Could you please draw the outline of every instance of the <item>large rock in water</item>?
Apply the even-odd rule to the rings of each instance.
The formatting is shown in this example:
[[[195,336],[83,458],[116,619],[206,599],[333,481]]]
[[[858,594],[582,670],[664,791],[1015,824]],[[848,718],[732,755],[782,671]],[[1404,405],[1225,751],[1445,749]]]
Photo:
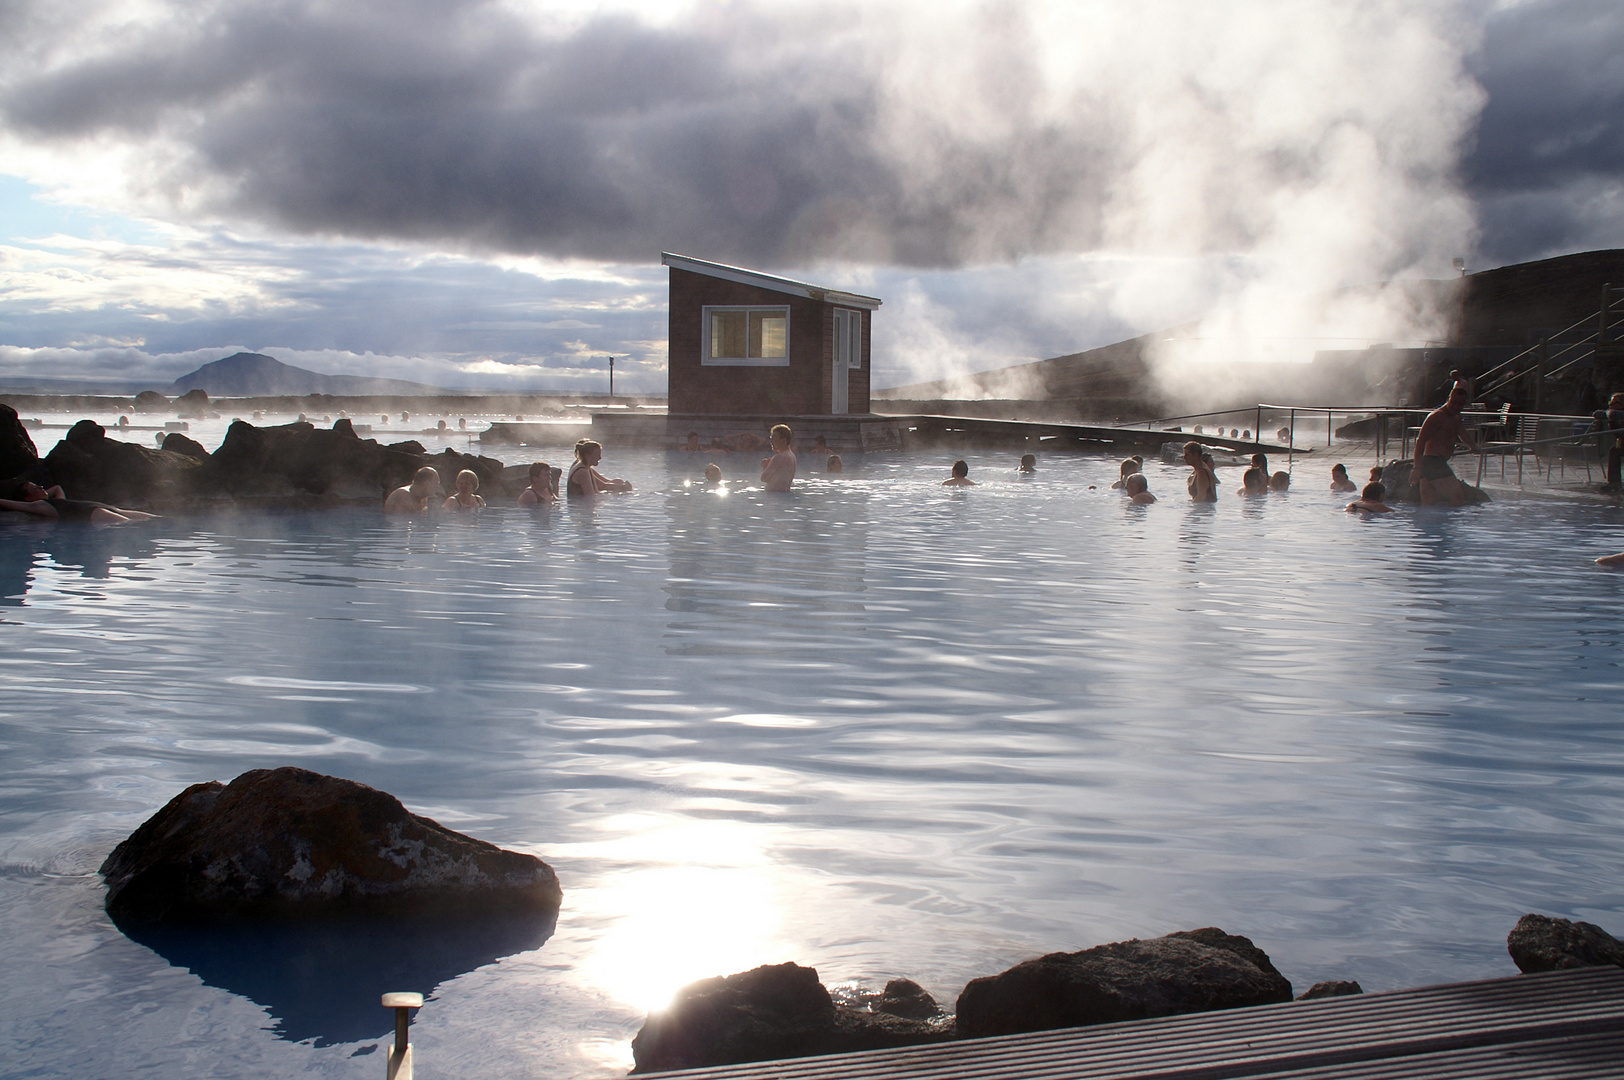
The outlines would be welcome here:
[[[93,500],[138,509],[171,507],[179,504],[196,494],[201,462],[184,454],[145,447],[108,438],[104,428],[90,420],[80,420],[44,459],[53,477],[71,499]]]
[[[1521,972],[1530,973],[1593,966],[1624,966],[1624,944],[1595,924],[1531,914],[1522,917],[1508,936],[1507,945],[1509,953]]]
[[[668,1010],[651,1015],[632,1042],[636,1074],[949,1041],[954,1036],[950,1019],[924,1021],[836,1006],[813,968],[787,963],[760,967],[747,972],[704,980],[683,987]]]
[[[453,490],[455,471],[466,468],[480,476],[482,487],[499,483],[502,467],[499,461],[450,451],[433,457],[359,438],[348,421],[341,419],[328,431],[304,422],[261,428],[239,420],[231,424],[222,443],[202,468],[207,485],[242,502],[318,502],[380,505],[391,489],[409,483],[415,471],[428,464],[440,471],[443,488]]]
[[[37,463],[39,459],[37,449],[15,409],[5,404],[0,404],[0,478],[14,477]]]
[[[347,912],[478,914],[499,911],[556,911],[562,894],[554,871],[535,856],[504,850],[409,813],[395,797],[361,784],[296,768],[248,771],[227,785],[212,781],[188,787],[114,849],[99,869],[108,886],[106,909],[118,920],[167,921],[243,915],[304,916]]]
[[[957,1007],[958,1034],[966,1038],[1052,1029],[1291,1001],[1291,985],[1273,966],[1266,954],[1245,937],[1230,935],[1217,928],[1205,928],[1152,939],[1113,943],[1074,953],[1056,953],[1025,962],[998,975],[972,980],[960,995]]]

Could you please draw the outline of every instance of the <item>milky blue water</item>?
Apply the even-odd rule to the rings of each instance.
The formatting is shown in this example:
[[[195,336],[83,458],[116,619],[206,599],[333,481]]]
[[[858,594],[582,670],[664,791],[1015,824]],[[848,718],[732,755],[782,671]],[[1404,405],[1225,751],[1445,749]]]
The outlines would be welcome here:
[[[1039,953],[1211,924],[1255,939],[1299,990],[1322,978],[1354,978],[1371,990],[1513,973],[1503,938],[1527,910],[1587,919],[1624,933],[1623,574],[1597,570],[1594,556],[1624,549],[1624,512],[1528,499],[1363,521],[1325,490],[1327,462],[1298,464],[1292,493],[1197,507],[1182,499],[1182,471],[1151,466],[1155,506],[1134,508],[1109,489],[1114,462],[1046,454],[1036,477],[1016,478],[1008,455],[971,455],[972,490],[940,489],[949,454],[871,456],[839,478],[810,477],[790,496],[683,485],[703,463],[679,455],[612,453],[605,466],[640,489],[595,506],[401,522],[363,511],[184,518],[110,529],[0,524],[0,899],[0,1076],[381,1074],[389,1017],[375,1002],[380,988],[434,991],[413,1029],[423,1076],[602,1076],[624,1071],[642,1014],[687,980],[790,959],[815,966],[830,985],[912,976],[949,1004],[966,981]],[[290,763],[371,783],[454,828],[547,858],[566,888],[558,926],[452,940],[359,931],[249,940],[128,939],[104,917],[97,867],[113,845],[187,784]]]

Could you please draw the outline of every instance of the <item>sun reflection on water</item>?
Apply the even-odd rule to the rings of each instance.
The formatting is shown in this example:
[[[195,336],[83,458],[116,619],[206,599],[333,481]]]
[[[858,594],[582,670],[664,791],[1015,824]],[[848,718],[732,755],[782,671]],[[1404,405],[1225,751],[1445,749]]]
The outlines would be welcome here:
[[[591,847],[590,855],[632,868],[608,874],[596,884],[571,896],[569,905],[583,916],[609,927],[582,962],[580,975],[615,999],[644,1012],[664,1008],[679,988],[693,981],[792,958],[790,941],[781,932],[786,899],[793,887],[786,869],[776,864],[763,849],[760,827],[737,822],[640,815],[614,823],[622,838]]]

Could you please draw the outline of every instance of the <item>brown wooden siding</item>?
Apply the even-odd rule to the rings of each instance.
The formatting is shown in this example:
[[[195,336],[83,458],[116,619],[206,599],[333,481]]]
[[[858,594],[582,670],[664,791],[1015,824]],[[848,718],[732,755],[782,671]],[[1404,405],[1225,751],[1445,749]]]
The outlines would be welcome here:
[[[669,272],[669,406],[671,413],[813,415],[827,412],[828,363],[825,356],[833,316],[829,305],[814,300],[672,268]],[[701,363],[702,308],[714,305],[787,305],[789,309],[788,367],[706,366]]]

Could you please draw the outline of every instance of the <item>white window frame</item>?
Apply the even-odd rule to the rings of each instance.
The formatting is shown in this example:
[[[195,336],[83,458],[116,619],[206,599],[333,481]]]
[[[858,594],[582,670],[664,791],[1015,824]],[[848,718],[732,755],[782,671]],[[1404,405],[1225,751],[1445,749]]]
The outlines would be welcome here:
[[[739,366],[782,367],[790,366],[790,352],[791,330],[789,305],[706,305],[702,307],[701,330],[701,366]],[[711,336],[712,314],[719,312],[770,312],[781,314],[785,321],[785,357],[711,357]]]
[[[862,356],[863,310],[837,307],[837,311],[845,311],[845,320],[837,320],[837,328],[840,321],[845,321],[849,348],[848,371],[857,371],[862,369]]]

